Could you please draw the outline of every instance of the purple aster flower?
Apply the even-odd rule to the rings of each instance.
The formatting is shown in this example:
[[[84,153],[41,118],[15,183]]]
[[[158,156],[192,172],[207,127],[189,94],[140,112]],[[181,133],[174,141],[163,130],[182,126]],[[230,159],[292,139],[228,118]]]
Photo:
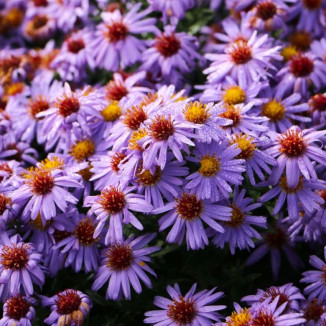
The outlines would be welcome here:
[[[126,154],[122,152],[114,151],[109,151],[107,155],[103,155],[97,156],[91,160],[92,167],[89,171],[93,174],[89,181],[94,181],[94,186],[95,190],[100,190],[108,186],[113,185],[118,185],[121,181],[120,167],[120,163],[126,158]]]
[[[32,220],[34,220],[40,212],[44,226],[46,221],[52,219],[57,213],[57,206],[61,212],[65,212],[68,206],[66,202],[76,204],[78,200],[70,193],[65,189],[69,187],[78,188],[82,187],[78,181],[72,176],[62,176],[60,171],[56,170],[52,171],[36,168],[33,170],[27,171],[23,176],[24,180],[23,185],[12,193],[11,197],[13,201],[22,207],[24,207],[23,215],[27,215],[30,214]]]
[[[301,294],[300,290],[291,283],[286,284],[281,286],[274,286],[270,287],[265,290],[258,289],[257,293],[254,295],[248,295],[241,299],[241,301],[245,301],[249,305],[251,306],[255,304],[259,304],[268,300],[274,301],[276,297],[280,297],[277,303],[277,308],[285,303],[286,303],[284,310],[285,312],[294,311],[299,312],[300,308],[300,302],[305,300],[304,296]]]
[[[94,213],[98,221],[93,237],[97,239],[109,220],[109,226],[105,238],[105,243],[107,246],[108,243],[122,240],[122,230],[123,224],[130,224],[141,231],[144,227],[130,210],[138,212],[147,213],[152,212],[152,205],[145,201],[143,196],[133,193],[136,187],[121,187],[109,186],[101,191],[101,194],[97,196],[90,196],[85,199],[84,207],[91,206],[89,213]]]
[[[258,95],[263,88],[266,87],[266,83],[258,82],[253,82],[249,84],[242,85],[238,83],[232,78],[230,76],[226,76],[224,83],[217,83],[209,84],[202,86],[197,86],[198,89],[203,89],[203,92],[199,99],[204,102],[218,102],[222,101],[226,104],[230,104],[231,105],[253,103],[254,105],[258,105],[262,103],[262,99],[260,99]]]
[[[279,181],[278,185],[274,185],[269,191],[260,197],[259,201],[264,203],[271,200],[272,198],[277,197],[277,201],[272,214],[277,215],[281,210],[286,200],[287,202],[287,208],[290,219],[298,220],[299,216],[299,212],[303,209],[307,214],[311,215],[317,211],[324,202],[323,198],[315,193],[315,190],[322,190],[326,189],[326,182],[321,180],[307,180],[301,177],[296,187],[289,187],[288,185],[287,176],[282,176]],[[269,185],[268,181],[260,184],[265,186]]]
[[[232,209],[228,207],[210,203],[208,200],[199,200],[196,195],[187,193],[184,192],[172,201],[163,206],[152,211],[153,215],[168,212],[159,219],[160,231],[172,226],[172,227],[166,239],[168,243],[178,243],[180,246],[186,233],[187,249],[197,250],[202,249],[208,244],[208,237],[204,228],[203,223],[204,222],[217,232],[222,233],[224,232],[224,227],[218,222],[223,221],[230,221],[231,213]]]
[[[239,189],[236,187],[234,192],[233,203],[228,203],[231,209],[231,219],[223,223],[224,233],[214,233],[215,236],[213,242],[217,247],[224,248],[225,243],[228,243],[232,254],[234,254],[237,247],[241,250],[245,249],[254,248],[255,246],[252,238],[261,239],[261,235],[252,225],[262,228],[266,228],[266,217],[249,215],[249,212],[261,206],[261,203],[252,203],[253,200],[249,197],[245,198],[245,189],[242,189],[239,193]]]
[[[47,40],[52,37],[55,32],[56,28],[56,23],[54,17],[45,12],[41,12],[36,14],[32,17],[28,17],[24,22],[23,27],[23,32],[24,36],[28,41],[35,42],[43,42]]]
[[[262,303],[253,306],[250,310],[252,317],[250,325],[260,325],[273,326],[271,325],[280,326],[300,325],[306,321],[301,313],[289,312],[285,312],[287,305],[287,301],[280,305],[278,303],[280,299],[280,296],[277,296],[272,302],[272,297]]]
[[[266,89],[263,95],[267,98],[260,108],[260,114],[266,117],[270,120],[262,124],[269,126],[269,130],[280,132],[284,132],[292,126],[294,122],[309,122],[312,120],[308,117],[302,115],[310,109],[307,103],[300,103],[301,97],[300,93],[295,93],[285,98],[281,97],[279,98],[273,94],[274,92],[270,89]]]
[[[119,67],[124,68],[140,60],[143,52],[146,48],[146,42],[134,36],[143,33],[156,33],[157,29],[155,26],[156,18],[144,18],[151,12],[151,8],[138,12],[142,4],[138,3],[130,8],[130,10],[123,16],[119,9],[112,12],[105,12],[101,14],[101,16],[104,22],[98,25],[94,36],[94,40],[90,46],[91,46],[96,63],[99,67],[103,67],[107,70],[117,71]]]
[[[24,297],[20,295],[13,296],[7,299],[3,307],[3,316],[0,320],[0,326],[32,326],[32,322],[34,321],[35,315],[35,310],[33,306],[36,304],[36,300],[30,297]]]
[[[212,140],[219,141],[225,138],[226,133],[223,129],[224,126],[226,126],[232,122],[231,120],[221,117],[226,108],[221,107],[212,103],[204,104],[200,102],[196,101],[194,102],[185,103],[184,107],[182,110],[183,118],[187,121],[194,124],[194,129],[196,140],[207,143],[211,143]]]
[[[310,256],[309,262],[312,266],[319,270],[313,270],[302,273],[303,277],[300,282],[310,284],[304,288],[304,293],[308,296],[309,300],[316,298],[325,304],[326,298],[326,286],[325,282],[326,272],[326,263],[315,255]],[[324,249],[324,257],[326,260],[326,252]]]
[[[19,235],[12,236],[10,239],[4,231],[1,235],[2,245],[0,245],[0,288],[1,298],[4,302],[10,295],[15,295],[24,293],[27,297],[33,295],[34,291],[33,284],[37,284],[41,288],[44,282],[44,274],[39,265],[42,255],[36,251],[33,244],[21,242]]]
[[[58,55],[54,59],[51,63],[51,68],[56,69],[60,76],[62,81],[72,80],[78,82],[82,81],[87,77],[87,73],[86,69],[87,65],[92,71],[95,67],[95,62],[93,58],[93,53],[91,49],[88,45],[92,39],[92,34],[88,29],[83,29],[70,35],[64,42]]]
[[[324,28],[322,25],[322,18],[326,5],[322,0],[315,1],[309,0],[302,0],[294,2],[296,3],[291,7],[290,14],[290,19],[299,16],[299,21],[295,24],[297,24],[297,29],[301,30],[305,30],[312,33],[316,36],[321,36],[324,32]]]
[[[323,150],[315,145],[314,142],[319,142],[322,137],[326,135],[326,131],[317,131],[313,129],[307,129],[301,130],[298,126],[293,126],[281,135],[275,134],[275,140],[272,142],[272,146],[266,150],[266,153],[276,158],[278,163],[271,176],[271,182],[275,183],[279,181],[282,174],[286,170],[286,176],[287,186],[290,188],[295,188],[298,186],[301,174],[306,180],[317,180],[317,176],[312,160],[325,166],[326,162],[325,154]]]
[[[48,11],[51,15],[51,16],[55,18],[57,27],[65,33],[72,30],[79,23],[83,22],[87,22],[89,11],[89,0],[59,0],[61,1],[53,0],[48,0]]]
[[[237,155],[237,158],[245,160],[245,166],[247,175],[252,185],[256,185],[255,176],[256,174],[260,180],[265,180],[265,174],[271,175],[271,170],[269,165],[275,166],[277,163],[275,159],[264,151],[260,149],[270,143],[270,141],[268,138],[258,137],[252,137],[247,134],[239,133],[234,133],[229,138],[229,144],[236,144],[241,151],[241,153]]]
[[[241,132],[249,134],[254,136],[260,133],[268,130],[267,126],[262,125],[263,123],[268,121],[268,117],[262,117],[256,116],[252,114],[249,114],[249,112],[253,107],[255,102],[250,102],[247,104],[235,104],[237,105],[230,104],[226,104],[222,102],[219,105],[224,108],[224,112],[220,114],[220,118],[221,117],[228,119],[233,122],[224,127],[228,134],[231,134],[237,132]]]
[[[282,225],[279,219],[274,227],[264,233],[263,238],[256,243],[256,247],[249,257],[246,263],[249,266],[253,265],[263,257],[270,251],[271,267],[274,280],[278,278],[281,265],[281,251],[283,251],[286,256],[287,260],[290,264],[293,269],[297,270],[303,266],[303,262],[294,249],[295,245],[295,239],[289,239],[288,233],[285,229],[284,225]]]
[[[181,188],[183,185],[183,178],[188,175],[188,167],[183,166],[184,162],[173,161],[173,155],[168,155],[168,160],[163,170],[161,170],[159,166],[155,166],[153,174],[150,170],[143,170],[141,163],[137,170],[134,182],[137,186],[137,192],[144,195],[146,202],[152,204],[154,209],[164,206],[163,200],[164,198],[169,201],[173,200],[176,197],[181,193]]]
[[[284,0],[259,0],[255,1],[255,5],[253,9],[249,11],[248,16],[252,27],[260,31],[269,32],[273,30],[282,29],[283,36],[288,28],[285,20],[290,9],[286,4]]]
[[[92,307],[92,303],[89,297],[85,294],[80,291],[72,289],[67,289],[49,298],[42,295],[42,303],[43,307],[50,306],[51,312],[50,316],[45,319],[44,322],[45,324],[53,326],[58,325],[69,325],[73,326],[82,325],[85,319],[89,313]]]
[[[147,124],[148,135],[139,140],[138,143],[143,149],[143,165],[144,169],[150,169],[157,164],[163,170],[166,164],[168,149],[171,149],[176,158],[179,162],[183,162],[182,150],[187,150],[186,145],[193,146],[195,145],[190,139],[193,135],[192,131],[194,127],[194,125],[185,120],[181,120],[174,116],[160,114],[151,119]]]
[[[140,280],[142,280],[147,287],[151,288],[151,281],[145,272],[150,274],[156,276],[155,272],[146,263],[151,261],[149,255],[159,250],[161,248],[156,246],[148,247],[144,247],[155,238],[155,234],[147,234],[137,238],[131,237],[124,241],[115,242],[111,243],[109,247],[103,250],[101,258],[101,265],[95,277],[95,280],[92,287],[92,290],[97,291],[108,281],[108,287],[106,293],[106,299],[120,300],[123,296],[127,299],[131,300],[130,284],[133,288],[138,294],[142,292]]]
[[[175,26],[165,26],[163,33],[157,34],[155,40],[152,41],[152,46],[146,50],[144,52],[142,56],[142,64],[141,69],[148,71],[154,76],[160,76],[167,77],[171,84],[174,74],[185,73],[190,72],[194,67],[195,63],[195,59],[199,59],[201,58],[197,51],[198,51],[198,42],[196,38],[186,33],[175,33]]]
[[[60,216],[56,216],[55,221],[67,224],[65,227],[65,231],[71,234],[57,243],[54,249],[60,248],[62,253],[66,253],[68,254],[66,258],[64,267],[68,267],[71,265],[77,274],[83,266],[86,273],[93,271],[97,271],[99,263],[99,253],[98,242],[99,238],[94,238],[94,234],[96,226],[95,221],[90,217],[79,214],[74,209],[68,214],[64,214]],[[67,218],[69,222],[64,223]]]
[[[323,326],[325,325],[326,315],[325,316],[326,306],[315,298],[312,300],[310,300],[303,303],[302,306],[301,312],[303,313],[303,316],[306,320],[305,326]]]
[[[195,157],[188,159],[201,164],[197,171],[185,179],[190,181],[186,184],[185,189],[187,189],[192,193],[197,195],[198,199],[209,199],[213,201],[217,201],[221,198],[228,198],[229,194],[232,190],[230,185],[240,185],[243,179],[241,173],[245,171],[243,164],[244,160],[234,158],[242,151],[236,146],[236,144],[229,146],[228,141],[224,139],[221,143],[213,142],[210,144],[197,143],[194,152]]]
[[[284,67],[277,73],[276,77],[278,77],[279,81],[276,87],[276,91],[275,95],[277,98],[281,98],[285,95],[288,95],[294,93],[300,93],[303,98],[307,98],[309,93],[308,88],[312,83],[316,89],[320,89],[324,85],[324,81],[326,77],[326,64],[318,58],[313,55],[309,53],[304,53],[304,55],[300,51],[297,55],[293,55]]]
[[[0,153],[0,158],[13,159],[15,159],[24,163],[35,165],[37,162],[36,158],[38,158],[38,153],[30,144],[22,142],[14,142],[10,144]],[[27,164],[22,164],[25,165]]]
[[[266,45],[265,42],[270,42],[267,34],[258,37],[255,30],[248,41],[241,40],[228,44],[225,48],[223,54],[206,54],[206,58],[213,61],[209,68],[205,69],[203,73],[208,74],[207,78],[210,83],[222,81],[227,75],[229,75],[244,86],[254,81],[259,81],[262,79],[266,79],[269,75],[268,70],[275,68],[270,61],[273,59],[276,60],[282,60],[278,53],[280,46],[271,47]]]
[[[216,312],[227,307],[223,305],[211,305],[223,296],[222,292],[215,292],[216,288],[209,290],[205,290],[195,293],[197,284],[194,284],[184,296],[182,295],[178,284],[174,284],[173,287],[167,285],[167,291],[171,299],[163,298],[165,297],[156,296],[154,300],[154,305],[162,309],[162,310],[149,311],[145,313],[146,318],[145,318],[144,323],[154,325],[152,326],[167,325],[183,325],[196,326],[194,325],[209,326],[213,324],[211,323],[220,320],[220,314]]]
[[[195,0],[180,0],[177,2],[173,0],[148,0],[151,9],[157,11],[161,11],[163,15],[163,20],[166,22],[168,18],[174,18],[174,16],[178,20],[183,18],[188,9],[192,8],[195,4]]]

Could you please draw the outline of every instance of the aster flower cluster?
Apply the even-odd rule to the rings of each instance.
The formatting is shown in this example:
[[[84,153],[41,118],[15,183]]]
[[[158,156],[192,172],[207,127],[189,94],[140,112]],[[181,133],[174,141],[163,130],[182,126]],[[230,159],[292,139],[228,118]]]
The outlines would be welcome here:
[[[326,114],[326,0],[158,0],[136,1],[86,0],[8,0],[0,3],[0,300],[3,304],[3,315],[0,325],[81,325],[85,322],[93,325],[126,325],[132,322],[161,326],[249,326],[326,325]],[[161,297],[165,287],[170,298]],[[129,305],[131,312],[126,315],[124,305]],[[151,310],[152,297],[157,310]],[[270,266],[265,260],[270,255]]]

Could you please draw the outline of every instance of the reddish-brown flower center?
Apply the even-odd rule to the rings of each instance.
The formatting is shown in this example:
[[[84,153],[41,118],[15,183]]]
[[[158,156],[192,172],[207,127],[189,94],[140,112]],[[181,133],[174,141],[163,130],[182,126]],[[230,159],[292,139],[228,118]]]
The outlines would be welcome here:
[[[244,64],[246,63],[252,59],[252,53],[250,48],[247,44],[247,43],[242,41],[238,41],[238,42],[233,43],[230,50],[230,54],[232,61],[236,64]]]
[[[304,77],[308,76],[313,72],[314,68],[314,64],[312,60],[308,57],[300,53],[297,55],[295,55],[291,57],[290,62],[290,70],[293,75],[297,77]]]
[[[317,94],[313,96],[312,96],[309,102],[309,103],[313,110],[321,111],[322,112],[326,111],[326,96],[323,94]]]
[[[175,55],[179,51],[181,44],[180,40],[178,39],[174,33],[170,35],[165,35],[163,34],[157,37],[156,36],[156,41],[154,46],[157,50],[159,52],[165,57],[169,57]]]
[[[231,220],[224,223],[229,227],[231,227],[235,228],[241,226],[245,218],[245,215],[241,208],[234,204],[231,204],[232,211]]]
[[[83,40],[84,39],[68,39],[67,44],[68,51],[73,53],[76,54],[80,51],[85,48],[85,44]]]
[[[42,97],[42,95],[40,95],[34,99],[31,99],[28,104],[27,104],[30,115],[35,119],[37,119],[36,116],[39,113],[47,110],[50,106],[49,101]]]
[[[313,321],[318,322],[321,316],[325,311],[323,304],[316,299],[313,300],[309,302],[308,302],[304,310],[304,314],[303,316],[309,323],[309,321]]]
[[[73,96],[65,96],[57,101],[54,105],[54,106],[58,108],[59,114],[63,116],[63,117],[67,117],[71,115],[73,113],[77,113],[80,108],[80,104],[78,98],[72,95]]]
[[[221,113],[220,116],[221,117],[223,118],[232,120],[233,122],[231,126],[234,127],[236,127],[239,123],[241,120],[241,113],[240,109],[231,104],[226,104],[225,107],[226,108],[225,112]]]
[[[126,155],[120,152],[116,152],[116,153],[112,155],[110,165],[111,169],[116,172],[119,172],[120,168],[119,167],[120,162],[124,160],[126,157]]]
[[[16,246],[11,247],[9,246],[4,246],[1,251],[0,256],[2,266],[3,265],[5,269],[10,269],[19,270],[27,266],[28,261],[29,257],[27,251],[28,245],[23,245],[18,247]]]
[[[266,299],[271,298],[271,302],[272,301],[278,296],[279,296],[279,301],[278,299],[277,307],[281,306],[284,303],[288,303],[289,301],[289,297],[283,292],[281,292],[279,288],[275,287],[270,287],[265,291],[263,295],[260,299],[261,302],[265,301]]]
[[[182,326],[191,324],[195,317],[197,312],[195,304],[193,300],[191,299],[186,299],[180,295],[179,300],[173,300],[173,304],[169,305],[168,308],[167,316],[173,320],[177,325]]]
[[[162,115],[157,115],[153,120],[150,126],[149,127],[149,135],[157,141],[162,141],[166,140],[171,136],[174,134],[175,130],[171,117],[166,117]]]
[[[14,172],[12,170],[8,164],[9,163],[0,163],[0,171],[2,171],[6,172],[6,174],[10,175]],[[0,176],[0,183],[4,178],[4,176]]]
[[[306,145],[301,131],[296,130],[288,130],[282,134],[279,138],[278,141],[281,147],[280,147],[279,151],[285,154],[289,157],[298,157],[304,153],[306,149]]]
[[[7,208],[7,205],[12,203],[11,199],[2,193],[0,193],[0,215],[2,215]]]
[[[34,30],[36,30],[40,29],[45,26],[48,22],[48,20],[47,16],[43,15],[36,15],[32,20],[32,26]]]
[[[182,194],[181,194],[180,198],[176,199],[176,211],[179,216],[184,219],[188,221],[191,221],[199,217],[203,210],[203,202],[197,198],[197,196],[193,194],[184,193]]]
[[[127,244],[121,244],[115,243],[117,244],[112,244],[106,252],[107,261],[106,263],[107,267],[108,267],[116,271],[119,271],[127,269],[132,263],[133,261],[133,255],[132,248]]]
[[[267,245],[271,248],[281,248],[284,244],[288,243],[288,238],[286,233],[280,228],[276,227],[271,231],[265,234],[264,237],[265,240]]]
[[[260,310],[252,320],[251,323],[251,325],[260,326],[275,326],[275,320],[272,314],[267,311],[263,310]]]
[[[32,0],[32,1],[36,7],[43,7],[47,6],[48,3],[47,0]]]
[[[6,304],[6,315],[10,318],[19,321],[21,318],[26,317],[30,307],[30,303],[20,295],[17,295],[7,299]]]
[[[311,34],[303,30],[304,31],[300,31],[298,30],[289,36],[289,40],[292,46],[293,46],[297,49],[295,50],[304,51],[308,51],[313,40]]]
[[[142,122],[143,123],[147,118],[147,117],[146,113],[142,107],[138,106],[132,106],[132,107],[128,109],[124,115],[123,120],[124,123],[129,129],[134,130],[138,130]]]
[[[306,8],[310,10],[314,10],[318,9],[321,5],[322,4],[322,0],[302,0],[303,3]]]
[[[45,171],[38,169],[34,170],[36,171],[32,171],[26,175],[27,179],[27,184],[35,195],[44,195],[50,192],[54,186],[54,179],[50,171]]]
[[[56,307],[57,305],[56,311],[60,314],[70,314],[74,312],[79,310],[79,307],[81,303],[81,299],[79,295],[76,290],[66,290],[57,294],[57,299],[55,299]]]
[[[55,230],[53,234],[54,238],[55,239],[57,243],[66,238],[70,236],[71,234],[70,232],[66,231]]]
[[[123,83],[119,81],[112,80],[106,85],[105,89],[106,93],[106,97],[108,100],[119,101],[125,96],[128,94],[128,90],[127,89]]]
[[[275,4],[271,1],[265,1],[259,3],[256,8],[257,10],[257,16],[263,20],[267,20],[273,18],[273,17],[277,12],[277,8]]]
[[[106,189],[101,191],[98,202],[108,213],[112,214],[116,214],[120,212],[124,207],[126,203],[126,201],[124,193],[120,191],[117,187],[111,186],[110,187]]]
[[[114,22],[114,23],[110,25],[106,25],[106,30],[105,35],[109,41],[110,42],[117,42],[123,40],[127,37],[128,33],[128,29],[126,25],[121,21],[122,22]]]
[[[75,228],[74,233],[78,240],[82,245],[87,246],[94,244],[94,243],[98,240],[93,238],[95,228],[92,220],[87,217],[79,221],[79,222],[76,229]]]

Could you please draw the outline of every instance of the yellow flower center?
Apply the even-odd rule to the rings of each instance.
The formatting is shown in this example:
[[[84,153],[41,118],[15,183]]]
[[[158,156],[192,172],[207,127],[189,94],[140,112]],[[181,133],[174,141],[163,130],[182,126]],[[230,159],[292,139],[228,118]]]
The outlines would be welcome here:
[[[251,315],[249,309],[245,308],[243,310],[242,308],[238,314],[235,310],[231,315],[231,316],[227,318],[226,326],[248,326],[251,319]]]
[[[152,186],[156,184],[160,181],[161,177],[161,169],[157,166],[153,175],[149,170],[146,170],[142,171],[142,167],[141,165],[138,169],[137,174],[137,179],[136,181],[140,184],[146,186]]]
[[[204,155],[201,159],[200,164],[199,173],[203,175],[205,177],[210,177],[216,175],[216,174],[220,169],[221,162],[214,156],[206,155]]]
[[[80,162],[84,160],[94,154],[95,150],[95,146],[93,142],[90,140],[86,139],[76,143],[76,144],[72,146],[70,153],[71,157],[72,155],[76,161]]]
[[[229,88],[225,91],[225,93],[223,97],[223,101],[228,104],[233,104],[233,105],[242,103],[244,102],[246,98],[246,94],[244,90],[243,90],[238,86],[237,85]]]
[[[210,117],[211,113],[209,113],[209,110],[206,105],[200,102],[196,101],[197,102],[192,102],[188,104],[187,105],[183,112],[184,115],[186,120],[197,124],[203,124]]]
[[[19,94],[23,92],[25,86],[24,83],[20,82],[19,82],[9,85],[6,89],[6,94],[10,96],[15,96],[13,95]]]
[[[128,147],[133,150],[137,150],[142,151],[142,148],[138,145],[137,141],[143,138],[148,135],[148,133],[145,128],[141,128],[143,129],[139,129],[133,132],[129,140],[129,145]]]
[[[290,60],[292,56],[297,55],[297,50],[295,46],[290,45],[290,46],[285,47],[282,49],[280,54],[282,55],[285,62],[289,61]]]
[[[241,151],[241,153],[237,155],[238,160],[239,159],[243,159],[248,160],[253,157],[256,146],[257,145],[253,144],[254,138],[246,134],[241,133],[239,134],[235,134],[230,142],[231,146],[233,144],[237,144],[237,146]]]
[[[278,101],[274,99],[266,103],[262,106],[262,114],[270,119],[270,121],[275,122],[279,121],[279,120],[283,119],[283,118],[285,114],[285,107]]]
[[[47,158],[40,162],[40,169],[45,170],[62,169],[63,169],[64,165],[64,161],[62,159],[55,156],[51,158]]]
[[[114,121],[118,119],[121,115],[121,109],[118,104],[118,101],[112,101],[106,108],[101,111],[101,114],[105,121],[109,122],[110,121]]]

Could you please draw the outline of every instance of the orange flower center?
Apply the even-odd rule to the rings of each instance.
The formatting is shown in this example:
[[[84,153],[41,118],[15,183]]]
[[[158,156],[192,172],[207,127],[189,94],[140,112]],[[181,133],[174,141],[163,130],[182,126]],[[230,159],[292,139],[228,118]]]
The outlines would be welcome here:
[[[19,321],[21,318],[26,317],[30,307],[30,303],[26,300],[20,295],[17,295],[7,299],[6,304],[7,304],[6,311],[7,316],[12,319]]]
[[[79,221],[79,222],[76,229],[75,228],[74,233],[80,243],[85,246],[89,246],[94,244],[94,243],[98,240],[93,238],[93,236],[95,229],[94,225],[92,220],[87,217]]]
[[[176,211],[179,216],[184,219],[188,221],[191,221],[197,218],[199,218],[203,210],[203,203],[201,200],[197,199],[196,195],[189,194],[187,193],[183,193],[180,198],[176,199]]]
[[[163,141],[168,140],[170,136],[174,134],[175,130],[171,117],[166,117],[162,115],[158,116],[156,116],[149,127],[149,135],[157,141]]]
[[[232,44],[230,53],[232,61],[236,64],[238,65],[240,64],[244,64],[248,62],[252,59],[252,53],[250,48],[245,41],[239,41]]]
[[[279,137],[278,141],[281,146],[279,151],[285,154],[289,157],[298,157],[304,153],[306,149],[306,145],[303,139],[303,137],[302,132],[295,130],[289,130],[285,132]]]
[[[28,245],[24,245],[19,247],[15,246],[14,247],[4,246],[0,254],[1,264],[5,267],[3,268],[8,269],[19,270],[27,266],[28,261],[29,257],[27,251]]]
[[[191,324],[195,317],[197,312],[195,304],[193,300],[189,299],[185,299],[185,298],[180,296],[178,300],[173,300],[173,304],[169,305],[168,308],[167,316],[173,320],[176,324],[182,326]]]
[[[126,203],[125,194],[124,196],[123,192],[119,191],[117,187],[110,186],[110,187],[106,189],[101,191],[98,202],[108,213],[112,214],[116,214],[120,212],[124,207]]]
[[[132,248],[127,244],[112,244],[106,252],[107,261],[106,263],[107,267],[108,267],[116,271],[121,271],[127,269],[131,265],[133,261],[133,257]]]
[[[140,126],[147,118],[147,116],[145,112],[142,107],[138,106],[133,106],[127,110],[123,118],[123,121],[124,123],[129,129],[134,130],[138,130]]]
[[[76,290],[67,290],[57,294],[57,299],[55,299],[56,307],[57,305],[56,311],[60,314],[70,314],[74,312],[74,311],[78,311],[82,301],[79,295]]]
[[[170,57],[176,54],[179,50],[181,46],[181,42],[180,41],[175,35],[176,34],[166,35],[163,34],[157,37],[156,38],[156,42],[154,46],[157,50],[159,52],[165,57]]]
[[[64,97],[54,104],[54,106],[58,108],[59,114],[60,114],[64,117],[68,117],[69,116],[73,113],[77,113],[80,108],[80,104],[78,98],[77,98],[74,96],[64,96]]]

